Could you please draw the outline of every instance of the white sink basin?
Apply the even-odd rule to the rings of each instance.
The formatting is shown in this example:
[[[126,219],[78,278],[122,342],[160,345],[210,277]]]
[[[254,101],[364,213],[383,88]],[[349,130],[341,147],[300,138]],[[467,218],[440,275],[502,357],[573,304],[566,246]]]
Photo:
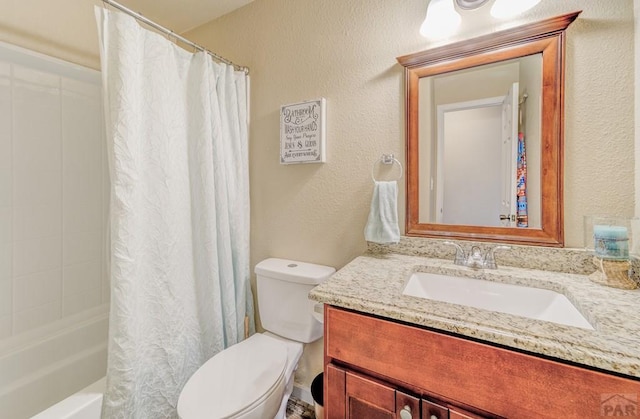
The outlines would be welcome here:
[[[416,297],[462,305],[541,320],[593,330],[595,330],[584,317],[564,295],[550,290],[469,278],[428,273],[416,272],[411,275],[402,294]]]

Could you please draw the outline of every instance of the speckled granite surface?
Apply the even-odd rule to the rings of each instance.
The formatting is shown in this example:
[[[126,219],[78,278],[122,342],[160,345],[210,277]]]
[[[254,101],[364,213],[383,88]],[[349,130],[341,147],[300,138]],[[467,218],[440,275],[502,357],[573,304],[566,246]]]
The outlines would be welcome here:
[[[577,255],[558,262],[569,273],[502,265],[496,270],[478,270],[454,265],[451,259],[453,252],[444,259],[376,250],[370,246],[366,254],[355,259],[310,293],[310,298],[316,301],[454,333],[627,375],[640,377],[640,290],[629,291],[607,287],[593,283],[586,275],[595,270],[584,263],[578,269],[574,265]],[[590,330],[464,306],[401,295],[411,273],[420,271],[470,277],[550,289],[564,294],[596,329]],[[548,265],[548,256],[539,248],[532,253],[544,254],[536,263]],[[572,252],[566,249],[545,249],[550,252]]]
[[[550,271],[581,274],[587,275],[595,271],[595,267],[592,261],[593,257],[592,253],[582,249],[541,247],[537,246],[509,245],[510,250],[502,250],[495,253],[495,257],[499,266],[509,266]],[[367,253],[378,254],[385,254],[392,253],[453,260],[455,253],[455,247],[444,244],[447,240],[423,238],[405,237],[403,236],[398,244],[390,245],[381,245],[369,242]],[[489,247],[495,247],[496,243],[489,243],[455,240],[449,240],[462,246],[466,252],[473,246],[478,246],[484,254]],[[640,259],[632,258],[636,280],[638,280],[640,272]]]

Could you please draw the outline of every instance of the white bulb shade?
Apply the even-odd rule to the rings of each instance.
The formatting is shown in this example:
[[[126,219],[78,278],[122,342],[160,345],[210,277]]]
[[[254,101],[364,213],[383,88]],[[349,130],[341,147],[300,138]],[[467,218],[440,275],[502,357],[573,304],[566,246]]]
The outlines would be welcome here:
[[[523,12],[532,8],[542,0],[496,0],[491,9],[491,15],[496,18],[509,18],[517,15]]]
[[[427,9],[426,17],[420,28],[420,33],[423,37],[430,38],[441,38],[453,34],[458,28],[461,21],[461,17],[456,11],[454,5],[454,0],[431,0]]]

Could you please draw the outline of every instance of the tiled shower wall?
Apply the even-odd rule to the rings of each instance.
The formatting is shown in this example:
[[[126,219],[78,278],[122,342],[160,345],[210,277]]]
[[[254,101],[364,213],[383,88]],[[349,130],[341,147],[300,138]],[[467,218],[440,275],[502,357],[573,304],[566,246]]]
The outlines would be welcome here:
[[[108,199],[108,179],[103,132],[100,76],[98,72],[23,51],[0,44],[0,339],[8,338],[106,303],[109,299],[105,260],[105,236]]]

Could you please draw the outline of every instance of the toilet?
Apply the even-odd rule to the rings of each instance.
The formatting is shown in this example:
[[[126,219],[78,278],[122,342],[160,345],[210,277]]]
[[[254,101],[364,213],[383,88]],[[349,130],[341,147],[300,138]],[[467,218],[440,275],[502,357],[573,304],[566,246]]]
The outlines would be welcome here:
[[[270,257],[255,266],[259,315],[265,332],[256,334],[218,353],[206,362],[190,377],[179,396],[177,412],[180,419],[212,419],[223,418],[248,419],[285,418],[286,403],[293,389],[294,373],[303,350],[303,344],[312,342],[322,337],[321,310],[307,296],[312,288],[328,279],[336,270],[331,267]]]

